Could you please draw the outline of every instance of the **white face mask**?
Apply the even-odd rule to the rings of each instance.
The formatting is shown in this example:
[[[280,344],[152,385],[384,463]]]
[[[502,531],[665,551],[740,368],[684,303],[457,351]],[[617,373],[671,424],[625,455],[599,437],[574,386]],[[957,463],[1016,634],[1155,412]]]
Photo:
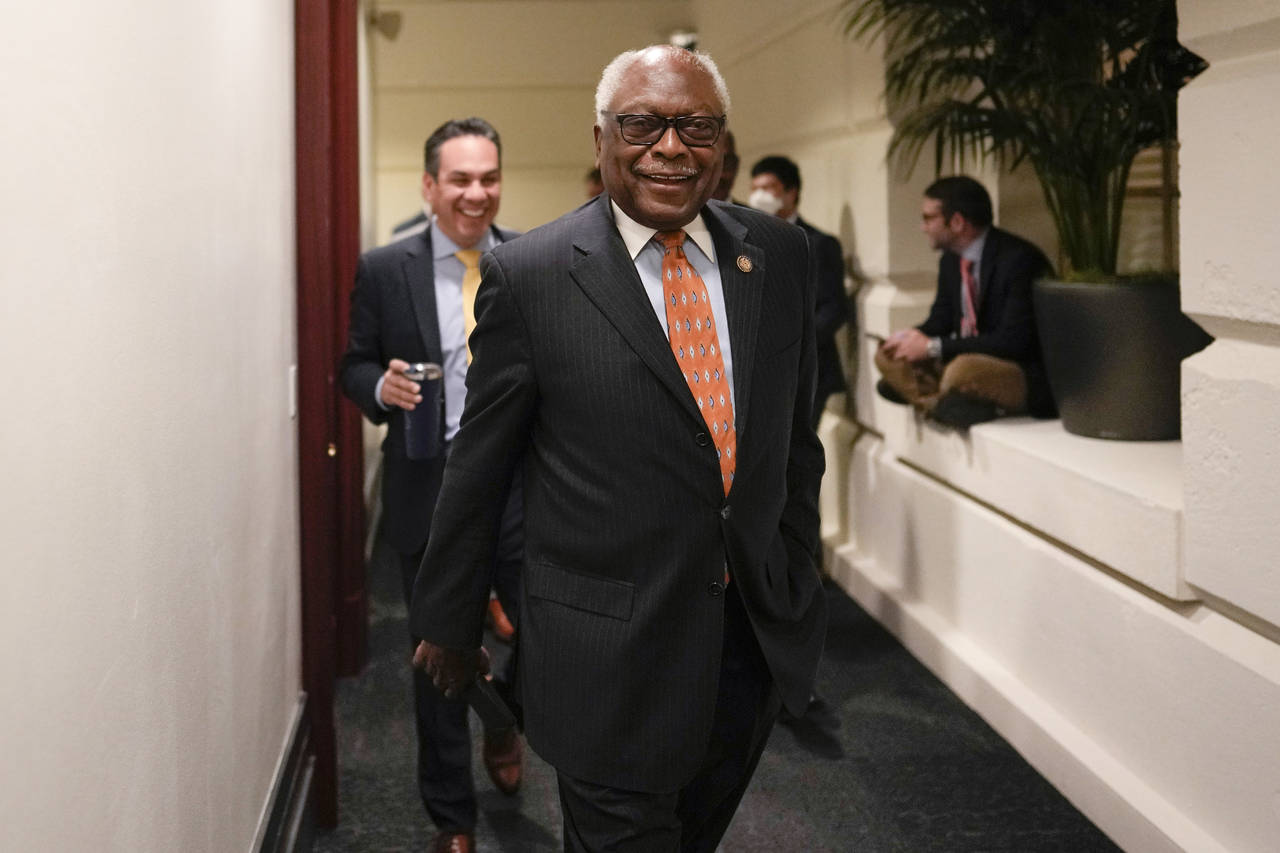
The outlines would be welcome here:
[[[749,206],[770,215],[776,215],[783,205],[783,200],[762,188],[757,188],[751,192],[748,201]]]

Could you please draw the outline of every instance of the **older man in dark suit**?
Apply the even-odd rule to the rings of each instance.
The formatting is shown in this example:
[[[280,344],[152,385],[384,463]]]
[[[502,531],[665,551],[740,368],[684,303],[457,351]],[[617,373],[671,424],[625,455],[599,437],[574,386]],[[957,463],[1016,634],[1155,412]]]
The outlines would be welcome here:
[[[1056,410],[1045,374],[1031,302],[1031,285],[1035,279],[1053,271],[1044,254],[1029,241],[993,226],[992,204],[985,187],[967,175],[941,178],[924,190],[921,227],[932,247],[941,251],[936,296],[928,317],[919,326],[894,332],[880,347],[874,360],[883,377],[876,386],[881,395],[895,402],[913,404],[925,414],[946,425],[962,428],[1003,415],[1027,413],[1040,417],[1054,417]]]
[[[800,712],[808,700],[825,632],[825,603],[815,562],[818,546],[817,494],[825,460],[810,422],[815,376],[812,275],[803,231],[744,207],[708,201],[720,175],[729,92],[710,58],[668,45],[622,54],[606,67],[597,90],[595,141],[606,192],[569,215],[494,250],[485,260],[466,411],[451,455],[411,614],[411,628],[422,640],[414,659],[450,694],[464,689],[485,660],[479,647],[484,607],[483,571],[493,552],[503,504],[499,483],[522,462],[525,488],[525,560],[519,630],[520,672],[528,742],[557,770],[568,850],[714,851],[747,786],[781,703]]]
[[[478,264],[481,254],[517,235],[492,225],[501,197],[500,138],[483,118],[447,121],[428,138],[424,148],[423,196],[433,213],[423,229],[362,256],[352,297],[348,345],[340,366],[342,389],[374,423],[387,423],[382,481],[383,537],[399,553],[406,600],[410,599],[431,525],[447,451],[457,432],[465,398],[468,363],[467,337],[474,323],[474,301],[480,278]],[[418,781],[423,804],[439,830],[432,847],[441,851],[470,850],[477,814],[476,796],[471,776],[471,746],[466,703],[439,695],[422,673],[415,673],[415,714],[418,742]],[[517,483],[504,519],[502,547],[482,570],[486,598],[491,578],[513,613],[521,553]],[[522,744],[515,732],[486,733],[483,759],[496,786],[513,794],[520,782]],[[437,433],[410,443],[405,428],[418,407],[428,407]],[[405,375],[412,362],[434,363],[443,375],[429,385]],[[511,478],[500,485],[504,501]]]

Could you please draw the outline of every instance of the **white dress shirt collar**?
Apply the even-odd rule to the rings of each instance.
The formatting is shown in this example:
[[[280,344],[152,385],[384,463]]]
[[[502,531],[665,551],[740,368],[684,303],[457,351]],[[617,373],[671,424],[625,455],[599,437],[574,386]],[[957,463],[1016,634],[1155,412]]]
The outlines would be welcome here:
[[[633,262],[658,231],[637,223],[624,212],[614,201],[610,200],[615,223]],[[701,214],[683,228],[688,238],[693,241],[712,263],[716,262],[715,246]]]
[[[980,264],[985,243],[989,232],[989,228],[984,230],[967,246],[962,250],[960,254],[963,259],[970,260],[976,267]]]

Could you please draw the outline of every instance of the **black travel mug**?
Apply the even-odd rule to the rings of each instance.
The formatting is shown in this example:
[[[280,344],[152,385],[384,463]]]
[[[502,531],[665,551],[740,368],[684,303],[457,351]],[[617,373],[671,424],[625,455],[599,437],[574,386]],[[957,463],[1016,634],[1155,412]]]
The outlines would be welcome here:
[[[403,375],[419,384],[422,400],[413,410],[404,412],[405,426],[406,456],[411,460],[419,461],[432,459],[439,455],[441,448],[441,423],[443,411],[443,392],[442,369],[439,364],[427,362],[412,363]]]

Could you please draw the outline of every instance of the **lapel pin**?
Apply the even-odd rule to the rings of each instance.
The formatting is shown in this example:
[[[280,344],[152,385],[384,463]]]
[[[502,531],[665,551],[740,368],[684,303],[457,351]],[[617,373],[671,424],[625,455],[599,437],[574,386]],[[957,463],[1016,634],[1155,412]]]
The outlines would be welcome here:
[[[751,259],[745,255],[741,255],[736,259],[737,266],[741,272],[748,273],[752,271],[753,267]]]

